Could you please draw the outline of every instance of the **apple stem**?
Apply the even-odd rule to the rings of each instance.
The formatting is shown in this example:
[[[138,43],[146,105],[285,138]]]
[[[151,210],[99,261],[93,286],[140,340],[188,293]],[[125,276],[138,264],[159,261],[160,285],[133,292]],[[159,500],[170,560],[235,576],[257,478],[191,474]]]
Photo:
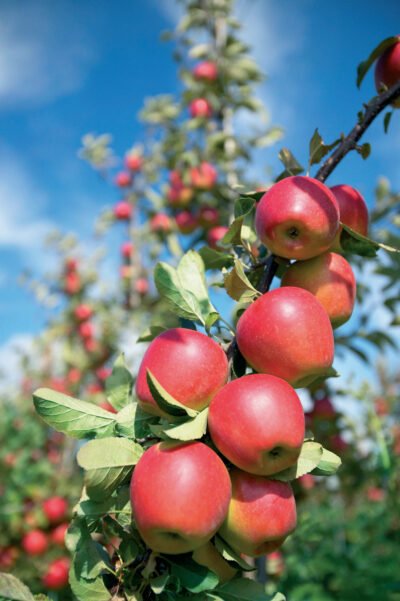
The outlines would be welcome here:
[[[323,183],[344,157],[352,150],[357,149],[357,143],[376,117],[389,105],[400,96],[400,81],[385,92],[375,97],[366,105],[364,111],[359,118],[357,123],[350,132],[322,165],[314,177]]]

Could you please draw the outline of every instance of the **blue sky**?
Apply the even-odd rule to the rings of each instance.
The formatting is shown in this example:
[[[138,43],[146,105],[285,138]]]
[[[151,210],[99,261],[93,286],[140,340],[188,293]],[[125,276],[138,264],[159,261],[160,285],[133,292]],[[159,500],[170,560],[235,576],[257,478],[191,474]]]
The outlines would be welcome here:
[[[38,273],[51,267],[51,260],[42,245],[44,234],[54,226],[91,237],[93,220],[100,210],[116,199],[116,191],[106,187],[77,155],[81,136],[87,132],[111,132],[117,153],[121,154],[142,135],[136,117],[144,97],[162,93],[175,93],[179,88],[171,45],[159,41],[160,32],[172,26],[180,11],[173,0],[121,0],[117,2],[84,0],[0,0],[0,208],[0,358],[6,360],[10,346],[19,341],[23,343],[42,328],[45,316],[30,294],[18,285],[17,276],[26,266]],[[398,33],[395,28],[400,19],[400,2],[392,0],[379,4],[374,0],[338,0],[334,3],[314,0],[244,0],[238,2],[237,12],[244,27],[243,36],[254,48],[254,56],[268,78],[258,91],[271,113],[271,123],[282,125],[287,133],[282,143],[291,149],[300,161],[306,162],[309,140],[316,126],[327,142],[350,129],[361,104],[374,93],[371,73],[359,91],[355,85],[356,66],[382,38]],[[366,163],[357,156],[348,158],[332,176],[330,184],[346,182],[360,189],[369,203],[372,199],[374,186],[379,176],[387,175],[396,189],[400,188],[398,161],[400,146],[399,117],[395,114],[389,136],[384,136],[381,119],[370,130],[364,140],[373,143],[373,153]],[[261,152],[257,164],[261,176],[264,165],[279,168],[276,158],[278,147]]]

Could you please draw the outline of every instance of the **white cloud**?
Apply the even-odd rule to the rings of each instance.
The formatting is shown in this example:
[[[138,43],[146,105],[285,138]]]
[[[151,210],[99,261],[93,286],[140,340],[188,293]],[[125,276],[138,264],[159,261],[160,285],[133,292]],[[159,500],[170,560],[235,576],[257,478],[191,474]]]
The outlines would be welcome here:
[[[45,103],[79,88],[83,82],[89,67],[95,59],[92,42],[79,24],[79,14],[82,8],[77,5],[73,7],[62,1],[55,3],[49,0],[43,0],[39,3],[23,0],[13,3],[0,2],[0,109],[18,105]]]

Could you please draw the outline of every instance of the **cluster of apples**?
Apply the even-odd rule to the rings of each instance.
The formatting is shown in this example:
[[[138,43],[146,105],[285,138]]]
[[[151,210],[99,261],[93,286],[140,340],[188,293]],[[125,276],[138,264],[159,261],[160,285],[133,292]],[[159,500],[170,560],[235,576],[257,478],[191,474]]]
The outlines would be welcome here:
[[[161,442],[146,450],[134,470],[131,485],[131,497],[134,519],[144,541],[155,551],[166,553],[183,553],[203,548],[217,532],[239,553],[257,557],[276,550],[296,527],[296,504],[290,484],[274,479],[274,475],[293,465],[298,460],[305,433],[305,420],[302,405],[294,387],[305,386],[328,373],[333,361],[334,345],[332,325],[339,325],[348,319],[353,309],[355,294],[355,280],[350,266],[344,258],[331,249],[340,250],[340,220],[365,235],[368,221],[366,206],[360,194],[348,186],[337,186],[331,189],[315,179],[298,176],[283,180],[271,187],[261,198],[256,211],[256,230],[262,242],[277,256],[296,261],[287,270],[280,288],[265,293],[250,305],[239,318],[236,337],[238,347],[254,373],[228,382],[229,369],[226,354],[214,340],[197,331],[180,328],[168,330],[154,339],[145,353],[137,376],[136,393],[141,407],[150,414],[166,417],[149,390],[147,376],[150,371],[169,394],[185,406],[201,411],[208,406],[208,432],[214,448],[198,441],[182,443]]]
[[[126,170],[123,170],[117,173],[115,177],[115,184],[119,189],[129,190],[132,186],[134,182],[134,174],[140,172],[143,167],[143,158],[138,152],[129,152],[125,158],[125,162]],[[133,208],[131,203],[128,200],[124,199],[115,204],[114,211],[114,216],[116,220],[123,221],[128,221],[131,219]]]
[[[218,80],[218,65],[213,61],[203,61],[195,66],[192,72],[193,77],[198,83],[203,84],[204,92]],[[196,97],[190,102],[189,109],[190,116],[193,118],[210,119],[213,115],[213,107],[207,98],[203,97]]]

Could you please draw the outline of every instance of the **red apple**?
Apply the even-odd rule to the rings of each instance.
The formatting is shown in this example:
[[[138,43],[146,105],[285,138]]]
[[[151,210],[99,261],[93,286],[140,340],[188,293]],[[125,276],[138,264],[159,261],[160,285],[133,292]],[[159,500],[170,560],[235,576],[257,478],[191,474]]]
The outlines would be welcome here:
[[[79,335],[84,339],[92,338],[94,335],[94,330],[93,326],[90,322],[86,321],[86,322],[81,323],[78,328]]]
[[[75,318],[79,321],[85,321],[89,319],[93,314],[93,310],[91,306],[87,304],[82,303],[77,306],[74,310],[74,314]]]
[[[78,267],[78,263],[77,259],[73,258],[67,258],[65,262],[65,268],[66,272],[70,273],[76,271]]]
[[[283,482],[271,480],[235,469],[231,471],[232,491],[232,498],[230,503],[227,517],[220,530],[221,535],[231,547],[239,553],[243,553],[252,557],[256,557],[270,553],[280,547],[288,535],[293,532],[296,526],[296,504],[290,484]]]
[[[65,535],[68,529],[69,525],[68,523],[62,523],[54,528],[50,535],[50,540],[54,543],[58,545],[63,546],[65,545]]]
[[[182,207],[187,206],[193,197],[193,192],[192,188],[185,186],[181,186],[179,187],[172,187],[168,190],[167,194],[167,198],[171,206],[176,207]]]
[[[311,474],[305,474],[297,479],[301,487],[305,490],[310,490],[314,488],[315,484],[315,479],[313,475]]]
[[[65,558],[58,559],[51,562],[45,574],[42,579],[43,584],[47,589],[52,590],[59,590],[67,586],[69,578],[69,570],[70,564],[69,559],[65,557]]]
[[[132,265],[121,265],[120,270],[120,275],[121,279],[131,279],[133,275],[133,269]]]
[[[305,261],[299,261],[291,265],[282,278],[282,286],[293,286],[302,288],[312,293],[326,310],[334,328],[338,327],[349,320],[353,311],[356,297],[356,280],[351,266],[340,254],[329,252]]]
[[[42,530],[36,529],[27,533],[23,538],[21,543],[23,548],[27,554],[32,556],[41,555],[46,551],[48,546],[48,542],[47,538],[45,534]]]
[[[116,409],[107,401],[103,401],[99,406],[105,410],[115,414],[117,413]]]
[[[98,368],[95,373],[99,380],[104,381],[111,375],[112,371],[110,368],[104,366],[99,368]]]
[[[68,503],[66,499],[59,496],[55,496],[48,499],[43,502],[43,511],[50,523],[56,523],[60,521],[65,518],[68,511]]]
[[[254,374],[236,379],[223,386],[212,399],[209,410],[208,423],[210,435],[217,449],[234,465],[247,472],[264,476],[277,473],[293,465],[297,460],[304,440],[305,430],[304,412],[298,395],[286,381],[271,375]]]
[[[139,278],[135,281],[134,288],[137,293],[141,295],[145,295],[148,293],[149,289],[149,283],[147,279],[142,277],[140,278]]]
[[[386,494],[384,489],[373,486],[369,486],[367,490],[367,497],[369,501],[376,502],[382,502],[385,498]]]
[[[66,275],[64,282],[64,289],[65,293],[72,296],[72,295],[76,294],[81,290],[82,286],[81,280],[79,274],[75,272],[71,272]]]
[[[204,98],[196,98],[190,103],[189,108],[189,113],[192,118],[210,118],[213,112],[212,107],[208,100]]]
[[[86,393],[89,395],[96,395],[104,392],[104,388],[103,385],[97,382],[92,382],[86,386]]]
[[[301,176],[293,176],[282,180],[271,187],[262,197],[257,205],[255,225],[259,238],[273,254],[290,259],[308,259],[318,255],[330,248],[337,232],[339,225],[339,209],[335,198],[329,188],[317,180],[309,177]]]
[[[218,224],[219,218],[220,217],[218,209],[208,206],[204,206],[200,208],[198,219],[200,225],[207,229]]]
[[[313,408],[310,415],[313,419],[328,420],[335,420],[337,416],[336,411],[329,397],[325,396],[325,397],[315,400]]]
[[[285,566],[285,561],[283,556],[280,551],[274,551],[271,553],[267,554],[266,558],[267,560],[267,571],[268,575],[278,577],[284,572]]]
[[[337,201],[339,208],[340,221],[357,232],[365,236],[368,234],[368,209],[364,199],[360,193],[355,188],[343,184],[334,186],[331,189]],[[330,249],[341,253],[340,238],[342,227],[340,226]]]
[[[207,81],[212,82],[216,80],[218,76],[218,71],[217,66],[215,62],[209,61],[203,61],[195,66],[193,70],[194,79]]]
[[[171,218],[167,214],[163,213],[158,213],[150,219],[150,228],[152,232],[156,232],[167,233],[171,231]]]
[[[397,36],[398,41],[388,48],[386,50],[378,59],[375,68],[375,83],[377,91],[380,92],[386,88],[390,88],[400,80],[400,36]],[[400,107],[400,98],[397,98],[395,102],[393,102],[393,106]]]
[[[132,182],[132,177],[130,173],[128,172],[122,171],[117,174],[115,179],[115,183],[118,187],[122,187],[122,188],[131,186]]]
[[[198,221],[195,215],[194,215],[189,211],[182,211],[176,215],[175,218],[176,223],[179,230],[182,234],[189,234],[193,232],[198,226]]]
[[[123,221],[129,220],[132,214],[132,207],[130,203],[126,201],[120,201],[115,205],[114,210],[114,215],[116,219]]]
[[[143,410],[156,415],[163,415],[153,398],[148,387],[146,378],[147,370],[151,371],[160,384],[177,400],[186,406],[198,410],[205,408],[210,402],[215,393],[224,385],[228,377],[228,363],[226,355],[219,345],[210,338],[202,333],[193,330],[181,328],[175,328],[166,331],[157,336],[150,344],[144,356],[140,366],[136,383],[136,393]]]
[[[228,472],[224,464],[215,452],[201,442],[179,443],[167,443],[163,442],[155,445],[145,451],[134,469],[131,485],[131,501],[135,523],[144,541],[154,551],[171,554],[178,554],[191,551],[202,546],[211,539],[222,523],[226,515],[231,495],[231,486]]]
[[[139,171],[142,169],[143,163],[143,159],[139,154],[132,152],[128,154],[127,154],[125,158],[125,165],[130,171],[135,172]]]
[[[81,380],[82,376],[82,372],[77,368],[72,368],[68,371],[67,375],[67,379],[69,383],[74,384],[78,383]]]
[[[194,167],[190,169],[191,182],[193,186],[198,189],[204,190],[208,190],[212,188],[215,184],[217,179],[217,172],[214,166],[207,162],[202,162],[198,167]]]
[[[214,249],[220,250],[219,246],[219,242],[220,242],[227,232],[229,228],[225,226],[214,226],[208,231],[207,236],[207,241],[209,246]]]
[[[121,246],[121,255],[125,258],[131,258],[134,248],[134,246],[132,242],[130,241],[125,241]]]
[[[317,378],[323,376],[332,365],[334,353],[334,341],[332,327],[326,311],[315,297],[308,291],[294,287],[282,287],[266,293],[251,304],[240,317],[237,327],[237,343],[242,354],[255,371],[280,377],[296,387],[307,386]]]
[[[180,171],[176,170],[172,170],[169,174],[169,181],[171,185],[171,187],[176,188],[180,188],[184,186],[183,180]]]

